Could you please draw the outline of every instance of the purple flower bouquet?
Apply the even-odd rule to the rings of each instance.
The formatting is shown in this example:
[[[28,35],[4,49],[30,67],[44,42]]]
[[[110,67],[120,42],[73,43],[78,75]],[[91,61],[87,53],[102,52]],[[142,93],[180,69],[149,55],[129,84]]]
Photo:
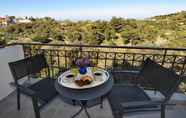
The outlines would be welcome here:
[[[80,67],[79,68],[80,75],[81,74],[86,74],[87,72],[87,67],[91,66],[92,65],[90,59],[88,57],[84,57],[84,58],[77,59],[75,62],[76,66]]]

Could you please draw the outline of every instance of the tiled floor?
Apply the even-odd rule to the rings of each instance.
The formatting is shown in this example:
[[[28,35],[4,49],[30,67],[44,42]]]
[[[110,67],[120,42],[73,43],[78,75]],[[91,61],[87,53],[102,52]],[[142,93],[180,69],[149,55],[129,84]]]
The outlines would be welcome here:
[[[16,93],[14,92],[2,101],[0,103],[0,118],[34,118],[34,114],[31,101],[28,97],[24,96],[21,96],[21,111],[17,111],[16,106]],[[79,106],[73,106],[66,103],[62,101],[60,97],[56,97],[53,101],[43,108],[41,112],[41,118],[70,118],[75,112],[79,110]],[[105,100],[104,103],[104,107],[102,110],[99,106],[99,105],[89,108],[88,110],[91,116],[91,118],[113,118],[112,114],[111,109],[107,100]],[[166,118],[186,118],[186,105],[179,105],[172,107],[168,108],[167,112],[166,113]],[[136,113],[128,114],[124,117],[127,118],[160,118],[160,112],[147,112],[145,113]],[[87,117],[83,111],[77,118],[87,118]]]

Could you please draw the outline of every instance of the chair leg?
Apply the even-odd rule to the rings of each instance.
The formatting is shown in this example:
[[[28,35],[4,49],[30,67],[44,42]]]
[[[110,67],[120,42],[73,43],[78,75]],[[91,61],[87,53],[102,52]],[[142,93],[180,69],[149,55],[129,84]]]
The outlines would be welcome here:
[[[166,107],[165,104],[162,104],[161,107],[161,118],[165,118],[165,111]]]
[[[119,112],[115,112],[117,113],[113,113],[114,118],[124,118],[123,114]]]
[[[100,100],[101,104],[100,102],[100,108],[103,108],[103,104],[104,96],[101,96]]]
[[[35,118],[40,118],[40,113],[38,103],[37,97],[33,96],[32,99],[33,107],[35,114]]]
[[[76,104],[76,100],[72,100],[73,106],[77,105]]]
[[[154,95],[158,94],[157,93],[157,90],[154,90]]]
[[[20,91],[18,87],[17,90],[17,109],[20,110]]]

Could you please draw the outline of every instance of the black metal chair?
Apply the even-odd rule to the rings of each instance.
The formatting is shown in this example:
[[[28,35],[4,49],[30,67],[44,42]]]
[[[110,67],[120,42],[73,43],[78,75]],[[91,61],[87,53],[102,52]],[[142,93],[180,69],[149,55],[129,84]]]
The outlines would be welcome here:
[[[122,64],[117,64],[119,63],[114,62],[111,69],[110,70],[111,73],[114,79],[114,81],[117,85],[119,83],[126,84],[131,84],[136,83],[135,79],[134,79],[138,74],[140,69],[138,68],[140,67],[135,67],[133,66],[125,60],[124,60]],[[123,79],[123,76],[125,76],[125,79]]]
[[[147,84],[158,91],[164,96],[164,100],[152,100],[144,90],[144,89],[139,86],[139,84],[126,86],[120,85],[118,85],[114,86],[109,96],[108,95],[109,102],[111,106],[113,114],[115,118],[122,118],[124,114],[125,113],[134,112],[149,111],[156,110],[160,111],[161,109],[161,118],[165,118],[165,113],[166,105],[168,105],[168,102],[173,94],[177,89],[182,79],[181,80],[181,76],[176,74],[173,70],[167,69],[151,60],[152,59],[147,58],[144,62],[143,66],[137,77],[137,79],[141,79]]]
[[[55,89],[54,85],[55,79],[51,78],[50,76],[50,72],[49,67],[44,56],[44,54],[37,54],[37,55],[27,58],[13,62],[10,62],[9,65],[11,72],[15,81],[15,84],[17,92],[17,109],[20,110],[20,93],[26,94],[28,96],[32,98],[33,108],[34,108],[35,116],[36,118],[40,118],[40,108],[44,105],[50,101],[58,94]],[[27,76],[33,75],[38,73],[45,68],[46,68],[48,72],[47,73],[46,72],[47,76],[46,78],[43,78],[37,82],[28,86],[25,86],[18,81],[19,80]]]

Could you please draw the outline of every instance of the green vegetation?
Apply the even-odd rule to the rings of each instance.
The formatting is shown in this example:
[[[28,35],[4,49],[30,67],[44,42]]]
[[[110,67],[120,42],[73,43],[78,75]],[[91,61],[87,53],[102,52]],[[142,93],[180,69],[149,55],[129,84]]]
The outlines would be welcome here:
[[[126,19],[113,17],[110,21],[103,21],[99,20],[95,21],[81,21],[75,22],[67,20],[63,21],[57,21],[49,17],[41,18],[30,18],[31,22],[32,23],[12,24],[4,28],[0,28],[0,43],[11,42],[12,40],[21,41],[25,39],[29,39],[37,42],[48,43],[54,40],[60,41],[67,44],[77,44],[77,42],[82,42],[83,44],[100,45],[114,45],[118,46],[129,45],[135,46],[135,45],[139,46],[172,47],[186,47],[186,10],[181,12],[167,15],[157,16],[147,19],[142,20],[130,19]]]

